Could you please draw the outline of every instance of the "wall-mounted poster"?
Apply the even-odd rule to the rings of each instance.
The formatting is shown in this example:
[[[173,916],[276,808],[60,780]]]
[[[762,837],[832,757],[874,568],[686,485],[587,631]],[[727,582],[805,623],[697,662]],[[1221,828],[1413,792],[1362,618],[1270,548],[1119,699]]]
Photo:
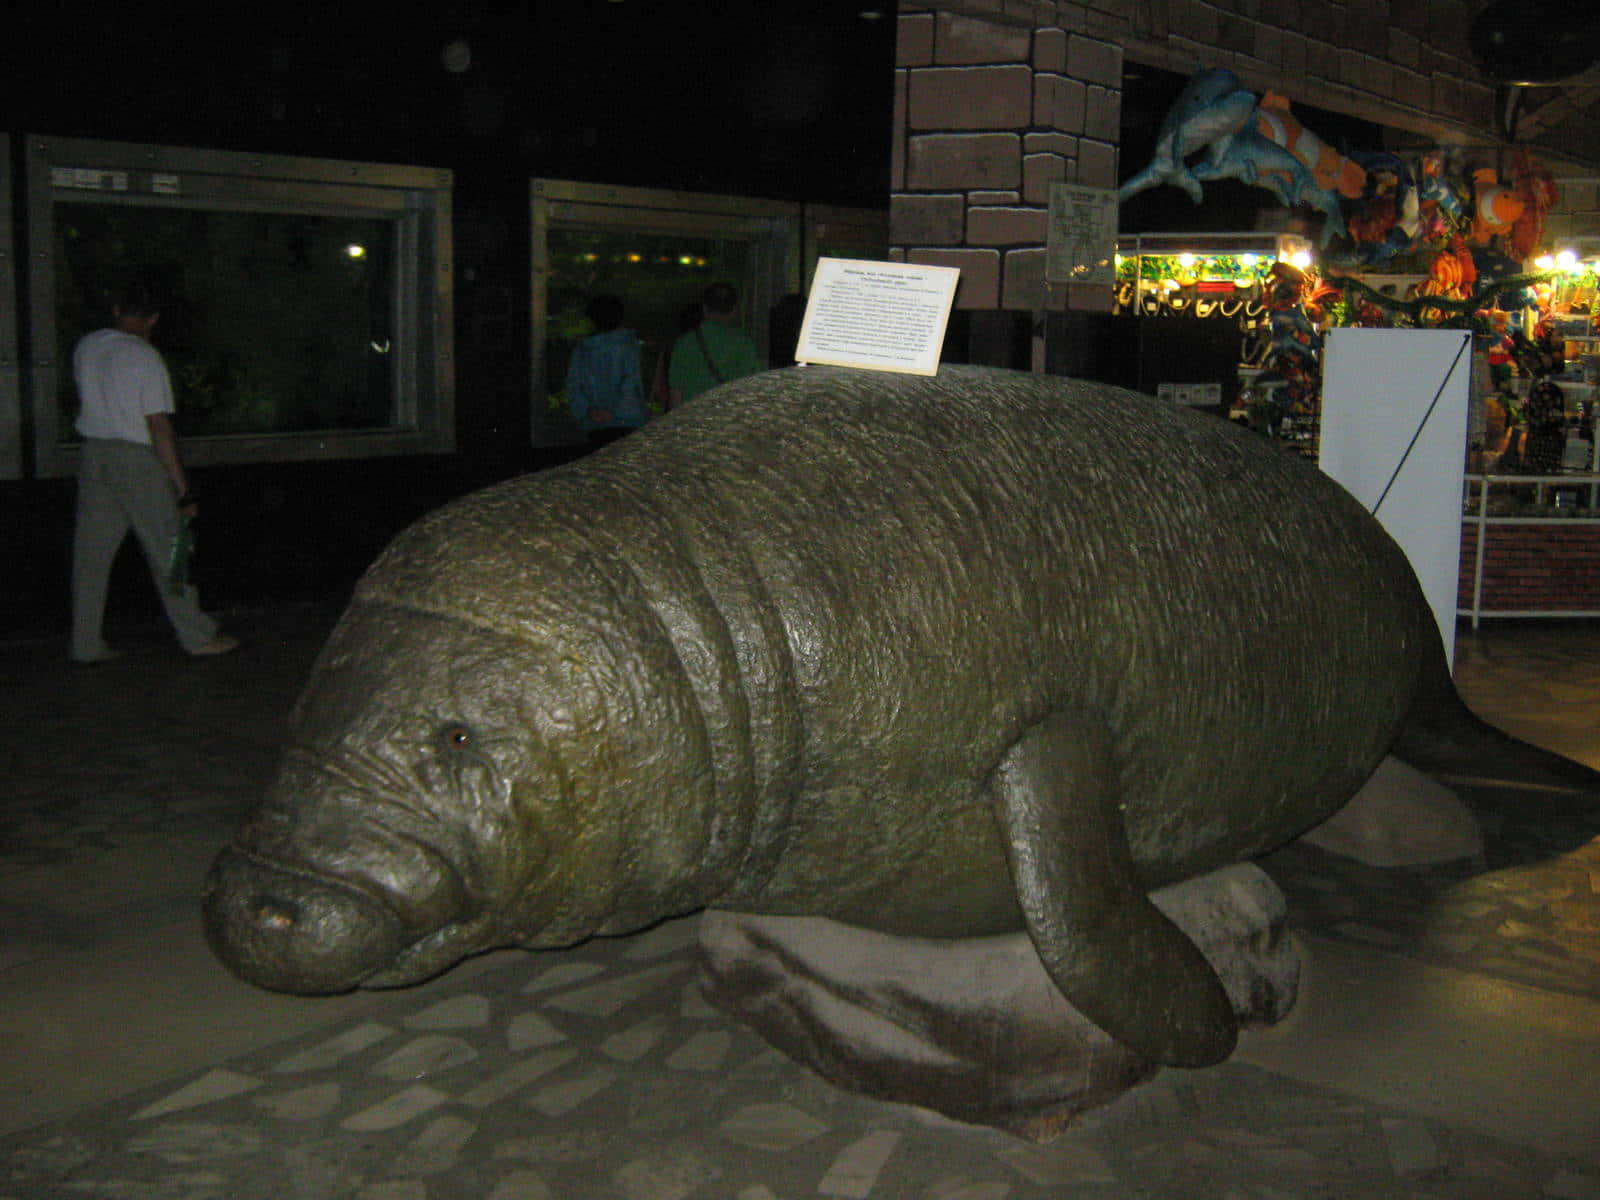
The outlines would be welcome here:
[[[1116,190],[1056,182],[1050,188],[1045,266],[1046,282],[1054,284],[1078,283],[1112,285],[1116,282],[1115,258],[1118,223],[1118,196]]]
[[[796,350],[796,361],[924,375],[937,374],[944,335],[959,276],[957,268],[823,257],[818,261]]]

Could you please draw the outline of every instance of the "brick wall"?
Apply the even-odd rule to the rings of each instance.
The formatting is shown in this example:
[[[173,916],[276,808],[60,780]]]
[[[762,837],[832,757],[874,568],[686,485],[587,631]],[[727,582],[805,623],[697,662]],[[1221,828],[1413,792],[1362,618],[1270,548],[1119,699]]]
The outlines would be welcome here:
[[[961,267],[964,279],[956,303],[966,309],[1109,308],[1109,288],[1074,287],[1046,295],[1043,285],[1043,247],[1049,186],[1055,179],[1097,186],[1116,186],[1123,57],[1189,75],[1200,66],[1228,66],[1252,91],[1278,90],[1296,101],[1451,140],[1492,138],[1495,93],[1471,63],[1465,35],[1474,5],[1463,0],[1053,0],[946,0],[900,6],[890,236],[896,258]]]
[[[1487,614],[1497,611],[1554,612],[1600,612],[1600,524],[1489,525],[1485,537],[1485,568],[1481,606]],[[1463,609],[1471,608],[1477,545],[1475,522],[1463,522],[1457,605]]]
[[[1546,228],[1549,244],[1557,246],[1588,242],[1592,248],[1595,230],[1600,230],[1600,178],[1590,176],[1586,178],[1562,180],[1559,198],[1548,216]]]
[[[977,310],[1034,310],[1043,306],[1044,248],[1049,189],[1056,180],[1115,187],[1123,53],[1117,43],[1056,26],[1037,28],[954,13],[902,11],[897,49],[895,138],[891,188],[891,240],[898,255],[910,261],[959,267],[963,271],[957,306]],[[1076,288],[1073,303],[1079,307],[1109,307],[1109,289]]]

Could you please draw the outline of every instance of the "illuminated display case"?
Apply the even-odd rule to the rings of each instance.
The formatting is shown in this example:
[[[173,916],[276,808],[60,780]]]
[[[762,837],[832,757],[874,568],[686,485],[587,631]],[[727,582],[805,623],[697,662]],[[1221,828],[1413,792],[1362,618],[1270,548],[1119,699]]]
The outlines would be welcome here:
[[[37,475],[67,475],[77,464],[70,354],[81,335],[108,323],[115,289],[134,280],[154,288],[163,306],[155,338],[173,376],[186,458],[192,465],[446,452],[454,447],[451,276],[451,172],[438,169],[29,136],[26,140],[27,254],[30,345],[29,399]]]
[[[1133,362],[1124,368],[1118,381],[1173,401],[1244,419],[1251,385],[1272,349],[1269,291],[1275,265],[1286,262],[1301,272],[1312,264],[1312,244],[1304,237],[1268,232],[1210,233],[1177,232],[1124,235],[1117,241],[1115,306],[1116,320],[1128,323],[1124,338],[1134,347]],[[1315,405],[1310,412],[1273,423],[1276,434],[1302,439],[1304,452],[1315,454]]]
[[[1262,289],[1274,264],[1281,261],[1305,270],[1312,262],[1312,245],[1307,239],[1291,235],[1261,233],[1154,233],[1122,236],[1117,241],[1117,307],[1120,312],[1144,316],[1177,315],[1255,320],[1262,315]]]
[[[785,303],[803,295],[819,256],[881,260],[888,250],[887,214],[881,211],[702,193],[605,185],[566,180],[536,179],[530,182],[532,334],[531,429],[535,445],[562,444],[582,436],[568,417],[563,385],[572,347],[591,330],[584,315],[586,303],[598,294],[614,295],[624,302],[624,325],[641,335],[643,377],[648,391],[665,351],[683,331],[684,310],[698,311],[699,295],[711,282],[730,282],[739,295],[739,319],[767,362],[780,366],[792,361],[792,336],[798,333],[798,316],[787,328]]]

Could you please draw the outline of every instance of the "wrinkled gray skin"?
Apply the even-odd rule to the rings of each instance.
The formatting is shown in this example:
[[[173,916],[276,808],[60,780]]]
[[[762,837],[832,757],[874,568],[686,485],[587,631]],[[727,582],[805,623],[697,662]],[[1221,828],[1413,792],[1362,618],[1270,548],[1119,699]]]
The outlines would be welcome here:
[[[1454,699],[1433,621],[1400,550],[1343,490],[1305,463],[1221,421],[1098,384],[951,367],[932,379],[806,367],[732,383],[587,460],[469,495],[406,530],[366,574],[299,700],[281,777],[214,866],[204,900],[209,939],[227,966],[262,986],[307,994],[417,982],[491,946],[560,947],[708,906],[770,914],[815,914],[891,933],[956,937],[1027,928],[1064,996],[1121,1042],[1155,1061],[1196,1066],[1226,1057],[1236,1034],[1226,995],[1194,946],[1147,901],[1146,890],[1268,851],[1324,819],[1367,779],[1419,697],[1422,757],[1446,763],[1485,730]]]

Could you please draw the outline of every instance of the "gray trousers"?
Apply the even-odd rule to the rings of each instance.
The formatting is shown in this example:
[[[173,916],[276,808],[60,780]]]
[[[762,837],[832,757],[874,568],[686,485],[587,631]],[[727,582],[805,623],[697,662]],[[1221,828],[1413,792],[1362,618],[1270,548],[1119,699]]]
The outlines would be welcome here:
[[[191,652],[216,636],[219,624],[200,609],[196,590],[189,584],[176,592],[169,581],[170,552],[181,519],[172,485],[151,446],[118,440],[87,439],[83,444],[80,463],[72,567],[72,624],[70,654],[73,659],[93,659],[106,652],[102,629],[111,568],[120,545],[131,527],[138,539],[168,617],[184,649]]]

